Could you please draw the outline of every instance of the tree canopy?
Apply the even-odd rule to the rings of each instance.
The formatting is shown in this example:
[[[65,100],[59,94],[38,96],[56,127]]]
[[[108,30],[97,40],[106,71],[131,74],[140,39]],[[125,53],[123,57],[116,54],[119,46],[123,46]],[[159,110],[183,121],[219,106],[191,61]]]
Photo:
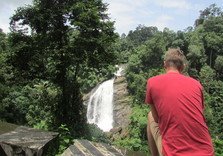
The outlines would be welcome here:
[[[116,62],[116,55],[112,53],[111,46],[117,37],[114,31],[113,23],[109,18],[106,12],[108,6],[100,0],[91,0],[87,1],[77,0],[34,0],[32,5],[18,8],[15,13],[11,18],[10,26],[12,31],[8,36],[8,43],[10,47],[10,51],[6,55],[6,63],[11,66],[12,79],[14,81],[12,85],[16,85],[20,87],[19,92],[16,88],[16,94],[20,94],[26,99],[22,99],[21,105],[23,105],[25,100],[28,102],[33,102],[30,107],[28,115],[23,114],[25,120],[32,120],[31,117],[36,118],[38,111],[44,110],[46,119],[42,118],[36,120],[46,120],[49,127],[54,128],[58,127],[62,124],[66,124],[70,128],[75,130],[74,133],[81,133],[81,129],[86,122],[82,102],[79,77],[82,77],[82,72],[87,71],[87,68],[92,68],[103,69]],[[25,95],[29,92],[35,94],[35,90],[41,100],[35,99],[34,95],[28,97]],[[4,44],[2,39],[1,48],[5,48]],[[35,124],[35,121],[29,121],[29,123]],[[9,103],[13,102],[10,96]],[[4,37],[5,34],[0,35]]]

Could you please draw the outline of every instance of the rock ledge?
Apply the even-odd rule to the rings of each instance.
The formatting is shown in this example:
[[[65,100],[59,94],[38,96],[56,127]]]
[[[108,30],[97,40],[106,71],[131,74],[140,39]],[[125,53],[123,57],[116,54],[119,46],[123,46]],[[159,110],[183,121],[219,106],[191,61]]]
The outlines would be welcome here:
[[[0,155],[3,156],[7,155],[8,156],[19,156],[23,155],[30,156],[40,156],[48,154],[46,153],[51,153],[55,150],[52,149],[55,148],[55,139],[57,138],[58,134],[58,133],[39,130],[22,126],[20,126],[14,130],[0,135]]]

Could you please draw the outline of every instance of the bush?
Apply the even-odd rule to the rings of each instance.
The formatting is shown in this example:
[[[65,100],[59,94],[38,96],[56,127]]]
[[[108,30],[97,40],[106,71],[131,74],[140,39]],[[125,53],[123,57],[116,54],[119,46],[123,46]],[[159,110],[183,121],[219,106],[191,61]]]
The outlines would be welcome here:
[[[102,142],[110,144],[111,143],[109,139],[104,132],[100,129],[99,128],[97,125],[93,124],[87,124],[87,129],[88,133],[86,133],[86,136],[83,136],[84,138],[89,140],[91,141],[98,142]]]
[[[65,125],[61,125],[58,130],[59,134],[59,148],[57,156],[58,154],[58,156],[62,154],[66,148],[67,148],[71,145],[73,144],[74,139],[70,132],[69,128]]]
[[[148,148],[146,131],[147,123],[147,115],[149,110],[148,106],[144,105],[135,105],[132,109],[132,114],[130,118],[131,120],[131,122],[128,129],[129,133],[127,137],[125,138],[121,138],[117,140],[115,140],[114,144],[118,146],[120,146],[126,148],[130,150],[139,151],[143,151],[148,153]]]
[[[214,139],[213,141],[214,143],[215,151],[215,155],[218,156],[223,156],[223,140],[218,139]]]

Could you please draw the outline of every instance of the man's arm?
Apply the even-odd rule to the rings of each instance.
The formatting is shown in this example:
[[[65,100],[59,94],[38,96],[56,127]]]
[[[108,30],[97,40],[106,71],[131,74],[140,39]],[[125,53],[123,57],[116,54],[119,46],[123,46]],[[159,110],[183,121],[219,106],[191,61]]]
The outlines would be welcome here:
[[[149,80],[147,80],[146,95],[145,103],[149,104],[151,109],[152,115],[154,119],[154,121],[158,123],[158,115],[155,107],[153,101],[151,94],[149,82],[150,78]]]
[[[158,123],[158,114],[154,105],[152,103],[150,106],[152,114],[153,117],[155,122]]]

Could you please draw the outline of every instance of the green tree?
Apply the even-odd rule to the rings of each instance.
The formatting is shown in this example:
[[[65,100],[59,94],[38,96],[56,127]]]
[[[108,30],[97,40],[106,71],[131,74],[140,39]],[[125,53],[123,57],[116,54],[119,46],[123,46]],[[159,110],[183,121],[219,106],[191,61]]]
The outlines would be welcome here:
[[[10,87],[8,86],[9,82],[7,81],[13,76],[10,73],[10,66],[7,65],[7,62],[6,55],[9,49],[7,39],[7,35],[1,31],[3,30],[1,28],[0,30],[0,120],[4,120],[8,117],[10,116],[8,110],[10,110],[10,108],[9,106],[4,104],[3,100],[10,92]]]
[[[172,30],[170,30],[170,29],[166,27],[166,29],[165,27],[162,33],[164,39],[166,44],[166,47],[165,48],[167,49],[172,47],[176,45],[173,45],[173,41],[177,40],[176,39],[177,34]]]
[[[204,21],[212,17],[214,17],[222,15],[222,12],[220,7],[216,7],[218,6],[215,4],[211,4],[210,6],[205,9],[200,11],[200,15],[198,19],[195,21],[195,25],[196,27],[204,23]]]
[[[118,62],[121,63],[126,63],[128,62],[128,58],[131,54],[134,48],[134,44],[133,46],[132,41],[127,38],[126,35],[123,34],[122,36],[117,39],[113,47],[115,52],[116,53],[117,53],[118,58]]]
[[[219,57],[218,55],[215,61],[215,66],[214,66],[217,72],[218,76],[220,79],[223,78],[223,56],[219,55]]]
[[[50,81],[51,82],[58,86],[61,91],[61,95],[57,103],[54,105],[55,109],[51,108],[55,126],[58,127],[62,124],[66,124],[70,128],[74,129],[81,134],[81,130],[85,121],[85,114],[82,102],[78,77],[84,66],[90,66],[96,68],[104,67],[116,60],[116,57],[111,49],[111,43],[114,42],[117,36],[114,32],[113,22],[110,21],[108,15],[106,14],[107,6],[100,0],[92,0],[84,1],[80,0],[76,1],[72,0],[34,0],[33,6],[28,6],[17,9],[16,13],[11,17],[11,27],[13,31],[10,37],[10,43],[12,47],[12,51],[8,58],[17,73],[18,77],[25,79],[27,83],[37,78]]]
[[[163,73],[162,60],[163,53],[169,48],[181,48],[188,59],[188,74],[193,77],[200,80],[204,87],[205,105],[205,109],[204,114],[207,120],[207,123],[212,136],[215,141],[216,155],[221,155],[222,153],[221,147],[222,143],[222,115],[222,98],[222,84],[223,86],[222,77],[222,70],[223,42],[222,38],[223,30],[223,15],[221,9],[215,5],[211,5],[211,6],[200,12],[200,17],[195,23],[195,27],[189,27],[183,31],[174,32],[167,28],[164,29],[163,32],[157,32],[146,40],[140,44],[132,44],[133,46],[132,50],[129,54],[128,66],[127,71],[127,76],[129,91],[132,97],[133,109],[133,115],[131,118],[131,123],[129,127],[129,134],[126,138],[118,140],[116,143],[130,149],[137,150],[139,149],[147,151],[143,148],[147,146],[143,132],[145,127],[147,110],[142,107],[145,97],[145,87],[147,78]],[[131,40],[129,37],[129,43],[134,42],[134,37],[141,40],[140,33],[130,31]]]
[[[209,66],[208,65],[204,65],[201,69],[199,74],[199,78],[201,81],[201,82],[203,85],[207,93],[210,93],[210,88],[212,87],[213,83],[214,79],[215,81],[216,74],[214,70]]]
[[[222,45],[223,41],[222,36],[223,38],[222,32],[223,34],[223,13],[221,9],[215,5],[211,5],[211,6],[207,8],[202,12],[201,11],[201,16],[203,16],[204,22],[203,20],[202,24],[204,31],[204,36],[203,41],[204,39],[204,45],[206,53],[208,57],[208,62],[209,66],[213,67],[214,66],[214,62],[217,57],[217,55],[222,54],[223,54],[223,47]]]
[[[176,36],[176,38],[172,43],[171,47],[178,48],[180,48],[185,54],[185,56],[188,51],[189,40],[187,39],[187,35],[186,31],[177,31]]]
[[[129,58],[129,63],[127,71],[127,80],[129,84],[129,91],[130,91],[132,95],[134,95],[137,100],[142,102],[144,101],[145,93],[145,87],[147,78],[156,74],[159,73],[163,63],[162,61],[162,57],[164,53],[166,45],[161,33],[157,33],[156,35],[148,40],[147,40],[145,44],[137,47],[133,52],[133,53]]]
[[[2,30],[0,27],[0,52],[2,52],[6,50],[6,35]]]
[[[220,139],[221,140],[223,140],[223,136],[222,132],[223,126],[223,115],[222,117],[223,111],[223,82],[218,80],[219,81],[214,81],[213,84],[210,89],[211,93],[210,92],[211,97],[211,101],[210,101],[209,105],[211,108],[213,112],[213,124],[210,125],[210,127],[214,127],[212,129],[212,136],[213,136]]]
[[[137,30],[131,31],[133,30],[129,31],[129,32],[127,36],[127,38],[133,45],[138,46],[141,44],[142,44],[157,33],[158,32],[158,28],[156,27],[147,27],[143,25],[139,25],[136,29]]]
[[[186,54],[189,64],[189,68],[188,73],[192,76],[196,78],[198,78],[199,72],[202,67],[206,62],[207,58],[205,53],[205,49],[204,44],[202,39],[203,37],[203,33],[204,31],[202,26],[198,26],[190,36],[189,42],[187,56]]]

